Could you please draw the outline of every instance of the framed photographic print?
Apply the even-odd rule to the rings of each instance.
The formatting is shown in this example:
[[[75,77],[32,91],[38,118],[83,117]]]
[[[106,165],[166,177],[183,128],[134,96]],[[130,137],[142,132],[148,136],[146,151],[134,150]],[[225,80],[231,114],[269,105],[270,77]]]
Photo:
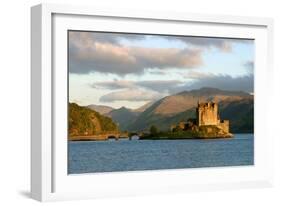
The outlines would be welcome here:
[[[266,18],[215,16],[175,13],[153,13],[142,11],[127,11],[47,4],[32,7],[32,29],[31,33],[32,47],[32,110],[31,193],[33,198],[42,201],[87,198],[141,194],[253,187],[272,185],[272,143],[273,137],[267,108],[271,106],[270,94],[272,71],[272,20]]]

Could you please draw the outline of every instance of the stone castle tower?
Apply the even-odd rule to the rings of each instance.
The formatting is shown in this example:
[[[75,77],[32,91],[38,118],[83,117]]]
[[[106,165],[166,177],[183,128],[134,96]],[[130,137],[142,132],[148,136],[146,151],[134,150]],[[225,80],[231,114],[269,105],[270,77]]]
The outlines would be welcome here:
[[[229,122],[230,121],[226,120],[221,121],[218,112],[218,104],[213,102],[206,102],[202,103],[198,103],[198,106],[196,110],[196,116],[197,124],[199,127],[202,126],[208,126],[212,125],[217,126],[223,130],[223,131],[228,133],[229,131]]]
[[[198,108],[197,106],[196,112],[197,118],[196,118],[198,122],[198,126],[209,125],[217,125],[219,120],[218,109],[218,105],[215,103],[211,102],[208,102],[204,103],[198,103]]]

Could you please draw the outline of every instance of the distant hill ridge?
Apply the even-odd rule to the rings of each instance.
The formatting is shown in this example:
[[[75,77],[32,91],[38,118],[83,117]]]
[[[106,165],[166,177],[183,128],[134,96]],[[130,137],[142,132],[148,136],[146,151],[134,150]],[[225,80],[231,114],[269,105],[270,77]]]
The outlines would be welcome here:
[[[230,130],[235,133],[240,132],[253,132],[254,96],[248,93],[241,91],[230,91],[207,87],[202,87],[204,88],[193,90],[180,92],[176,94],[165,97],[155,102],[151,102],[139,108],[134,110],[123,107],[117,109],[113,109],[103,115],[108,116],[118,123],[118,125],[121,130],[138,131],[147,130],[152,124],[163,130],[169,130],[171,124],[175,124],[188,118],[195,118],[195,108],[199,100],[199,102],[213,101],[219,104],[219,111],[222,119],[230,119]]]
[[[243,91],[239,91],[223,90],[215,88],[209,87],[201,87],[203,88],[193,90],[185,91],[175,94],[178,95],[182,95],[191,94],[199,96],[206,95],[219,95],[236,96],[246,96],[250,95],[250,94]]]
[[[106,114],[112,111],[113,109],[114,111],[114,108],[107,106],[102,105],[98,105],[90,104],[92,105],[88,105],[87,108],[89,108],[95,111],[100,113],[101,114]]]
[[[121,108],[113,110],[106,114],[105,115],[110,117],[111,118],[116,122],[117,122],[120,129],[124,131],[129,129],[129,127],[128,127],[130,123],[135,121],[135,120],[139,114],[138,112],[134,112],[134,111],[125,107],[121,107]]]

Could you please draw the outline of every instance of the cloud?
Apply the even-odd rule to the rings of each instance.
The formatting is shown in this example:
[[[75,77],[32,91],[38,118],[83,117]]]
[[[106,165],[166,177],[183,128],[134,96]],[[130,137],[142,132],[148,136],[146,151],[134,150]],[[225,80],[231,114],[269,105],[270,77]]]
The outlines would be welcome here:
[[[210,75],[202,76],[190,82],[183,83],[183,82],[176,80],[169,80],[165,81],[161,80],[147,81],[141,81],[137,82],[133,81],[117,81],[101,82],[95,85],[96,88],[111,89],[115,89],[117,90],[103,96],[100,99],[101,102],[128,101],[150,101],[159,99],[165,96],[178,93],[183,91],[187,91],[195,89],[199,89],[203,87],[211,87],[220,89],[224,90],[237,91],[242,91],[250,93],[253,93],[254,88],[254,80],[253,75],[247,75],[243,76],[233,77],[229,75],[218,75],[212,74]]]
[[[173,87],[173,92],[179,92],[185,90],[199,89],[203,87],[211,87],[220,89],[224,90],[239,91],[244,91],[249,93],[253,92],[254,88],[254,78],[252,74],[251,74],[243,76],[233,77],[229,75],[212,75],[201,78],[195,80],[191,83],[188,83],[180,87],[174,88]]]
[[[190,45],[198,46],[206,48],[209,48],[214,47],[221,50],[225,52],[230,52],[231,50],[231,41],[228,39],[216,38],[198,37],[178,37],[177,39],[187,44],[192,44]]]
[[[111,81],[104,81],[98,82],[91,84],[92,89],[93,88],[102,89],[109,89],[114,90],[118,89],[131,88],[135,88],[136,86],[135,82],[134,81],[122,80],[115,80]]]
[[[69,32],[69,36],[70,44],[84,43],[83,44],[79,46],[85,46],[85,42],[87,46],[87,42],[91,44],[91,43],[95,42],[106,43],[118,44],[119,46],[119,40],[123,39],[132,40],[141,40],[145,38],[145,36],[143,35],[117,33],[105,32],[95,32],[71,31]]]
[[[139,81],[117,80],[110,81],[96,82],[90,86],[97,89],[107,89],[115,91],[109,94],[109,96],[117,92],[118,96],[124,92],[125,89],[126,95],[130,96],[130,92],[126,91],[134,91],[136,90],[154,92],[154,95],[159,94],[163,94],[167,95],[174,94],[179,92],[186,91],[194,89],[199,89],[203,87],[211,87],[220,89],[225,90],[238,91],[253,92],[254,83],[254,79],[253,74],[250,74],[242,76],[233,77],[229,75],[218,75],[211,73],[202,73],[193,71],[186,74],[186,81],[178,80],[155,80]],[[142,95],[140,92],[138,95]]]
[[[163,71],[164,70],[155,69],[147,69],[147,72],[152,75],[168,75],[166,74],[170,71],[167,70],[165,70]]]
[[[174,88],[177,87],[183,83],[182,81],[176,80],[150,80],[148,81],[143,81],[137,82],[137,85],[145,88],[153,90],[159,92],[169,92],[170,90],[170,88]]]
[[[69,33],[69,69],[71,73],[84,74],[90,73],[95,71],[105,73],[114,73],[119,75],[132,74],[139,74],[151,68],[161,70],[173,68],[187,69],[200,67],[203,63],[202,54],[205,49],[215,48],[225,52],[230,52],[234,43],[249,43],[253,42],[252,40],[219,38],[184,36],[167,36],[117,33],[99,32],[76,32],[74,31]],[[131,41],[137,41],[151,38],[163,38],[172,41],[180,41],[186,44],[187,46],[183,48],[156,48],[125,46],[119,42],[123,39]]]
[[[100,98],[100,102],[106,102],[125,101],[132,101],[136,102],[141,101],[147,101],[156,100],[161,98],[165,96],[164,95],[157,92],[147,90],[137,89],[127,89],[119,91],[113,92],[112,92],[101,97]]]
[[[186,36],[161,36],[164,38],[171,41],[176,41],[174,40],[180,41],[190,46],[201,47],[199,48],[207,49],[214,48],[218,49],[223,52],[231,52],[233,44],[238,44],[236,43],[244,44],[248,44],[253,43],[253,40],[245,39],[236,39],[212,37],[206,37]]]
[[[196,80],[210,78],[215,76],[215,74],[208,72],[209,73],[205,72],[204,73],[202,72],[195,71],[191,71],[182,75],[184,76],[184,77],[188,79],[191,79]]]
[[[151,68],[166,69],[175,67],[184,69],[197,67],[202,65],[202,50],[198,49],[192,49],[186,48],[182,49],[174,48],[153,48],[131,47],[119,45],[117,40],[119,35],[115,38],[109,38],[109,36],[103,36],[91,33],[79,32],[78,34],[74,33],[70,33],[69,38],[69,69],[71,73],[86,74],[95,71],[106,73],[113,73],[121,75],[133,73],[141,73],[146,69]],[[133,35],[129,35],[128,38],[133,38]]]
[[[113,90],[122,89],[137,89],[139,88],[146,89],[159,92],[169,92],[170,88],[174,88],[177,87],[183,83],[182,81],[176,80],[156,80],[138,81],[118,80],[114,80],[112,81],[108,81],[98,82],[91,85],[91,87],[99,89],[109,89]]]

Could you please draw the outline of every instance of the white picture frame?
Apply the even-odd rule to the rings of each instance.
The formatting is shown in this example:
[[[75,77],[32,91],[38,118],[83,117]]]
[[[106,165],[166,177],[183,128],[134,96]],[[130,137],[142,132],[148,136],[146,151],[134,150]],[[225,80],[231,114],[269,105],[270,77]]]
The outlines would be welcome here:
[[[256,187],[268,187],[273,185],[273,133],[270,129],[270,120],[266,109],[273,104],[270,93],[272,86],[271,80],[273,76],[273,31],[273,20],[268,18],[226,16],[216,15],[206,15],[179,13],[157,13],[145,11],[140,11],[93,8],[89,7],[51,4],[41,4],[31,8],[31,48],[32,52],[31,67],[32,78],[31,91],[32,96],[31,103],[32,112],[31,117],[31,197],[40,201],[46,201],[89,198],[144,194],[198,191],[207,191],[217,189],[232,189]],[[241,167],[213,168],[168,170],[137,172],[122,172],[102,174],[67,175],[66,168],[67,147],[66,128],[67,121],[66,112],[67,94],[66,73],[64,69],[56,68],[67,68],[66,51],[67,43],[65,33],[68,29],[134,32],[171,33],[172,28],[174,34],[185,34],[192,35],[254,38],[257,43],[255,63],[255,166]],[[194,30],[184,30],[190,27]],[[116,21],[120,22],[117,26]],[[267,85],[266,89],[263,85]]]

